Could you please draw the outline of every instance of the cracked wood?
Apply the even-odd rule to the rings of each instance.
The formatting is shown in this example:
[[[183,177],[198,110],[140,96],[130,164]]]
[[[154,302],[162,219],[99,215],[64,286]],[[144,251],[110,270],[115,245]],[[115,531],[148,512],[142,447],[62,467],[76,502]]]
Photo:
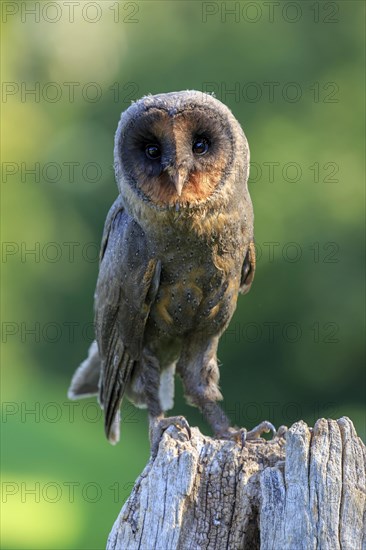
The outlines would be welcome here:
[[[366,497],[365,446],[357,435],[351,421],[344,417],[336,421],[319,419],[312,430],[302,421],[296,423],[287,431],[286,438],[247,443],[244,448],[233,442],[204,437],[197,428],[192,428],[192,438],[188,441],[184,432],[171,425],[162,437],[157,456],[150,460],[136,483],[129,498],[121,510],[108,539],[107,550],[237,550],[366,550]]]

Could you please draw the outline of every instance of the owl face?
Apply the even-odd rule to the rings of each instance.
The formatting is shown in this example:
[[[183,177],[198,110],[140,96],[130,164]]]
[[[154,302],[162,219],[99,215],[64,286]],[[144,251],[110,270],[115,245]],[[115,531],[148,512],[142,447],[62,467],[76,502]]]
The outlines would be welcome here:
[[[204,203],[225,184],[228,178],[228,170],[232,171],[240,144],[245,157],[245,137],[239,125],[229,110],[220,102],[208,95],[198,92],[179,92],[146,97],[131,106],[122,116],[116,137],[115,148],[115,161],[117,180],[120,186],[129,185],[144,200],[161,209],[188,207]]]

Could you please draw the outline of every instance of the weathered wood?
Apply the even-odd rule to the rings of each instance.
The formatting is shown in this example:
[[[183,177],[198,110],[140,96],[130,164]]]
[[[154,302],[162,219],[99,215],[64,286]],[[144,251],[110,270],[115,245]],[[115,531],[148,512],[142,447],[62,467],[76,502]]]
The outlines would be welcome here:
[[[188,442],[186,434],[173,426],[169,427],[162,437],[157,456],[149,461],[115,523],[108,540],[107,550],[196,550],[200,549],[283,550],[366,550],[366,451],[349,418],[343,417],[339,421],[319,419],[311,431],[303,421],[298,422],[289,429],[285,439],[281,437],[268,442],[249,442],[243,447],[233,442],[204,437],[197,428],[192,428],[192,437]]]

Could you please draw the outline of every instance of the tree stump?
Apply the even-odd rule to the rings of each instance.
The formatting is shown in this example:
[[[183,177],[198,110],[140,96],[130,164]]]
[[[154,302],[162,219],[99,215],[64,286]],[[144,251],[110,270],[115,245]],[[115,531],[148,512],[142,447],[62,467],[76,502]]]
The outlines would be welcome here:
[[[192,437],[188,441],[185,433],[172,425],[163,435],[157,455],[148,462],[121,511],[108,538],[107,550],[199,550],[204,549],[257,550],[366,550],[366,450],[348,417],[336,420],[319,419],[312,430],[302,421],[295,423],[286,433],[286,437],[277,437],[272,441],[247,442],[244,447],[237,443],[205,437],[197,428],[192,428]]]

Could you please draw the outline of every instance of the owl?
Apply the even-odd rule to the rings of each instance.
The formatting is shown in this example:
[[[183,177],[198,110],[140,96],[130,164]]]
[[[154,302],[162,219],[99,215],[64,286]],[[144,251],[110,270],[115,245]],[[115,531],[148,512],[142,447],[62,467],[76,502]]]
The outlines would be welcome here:
[[[212,96],[194,90],[145,96],[122,113],[115,137],[114,156],[115,175],[119,193],[107,216],[101,246],[99,272],[95,294],[95,326],[96,340],[90,347],[88,357],[74,374],[68,396],[73,399],[97,394],[104,413],[106,435],[112,444],[119,440],[121,401],[125,397],[139,407],[148,408],[151,444],[155,448],[161,434],[168,425],[175,424],[190,433],[189,425],[183,417],[165,417],[164,413],[173,406],[175,372],[180,376],[188,402],[200,409],[217,437],[253,439],[274,428],[266,420],[250,432],[233,428],[217,401],[221,400],[217,354],[219,339],[228,325],[236,307],[238,295],[250,290],[255,270],[255,251],[253,239],[253,209],[247,186],[249,167],[249,146],[240,125],[228,108]]]

